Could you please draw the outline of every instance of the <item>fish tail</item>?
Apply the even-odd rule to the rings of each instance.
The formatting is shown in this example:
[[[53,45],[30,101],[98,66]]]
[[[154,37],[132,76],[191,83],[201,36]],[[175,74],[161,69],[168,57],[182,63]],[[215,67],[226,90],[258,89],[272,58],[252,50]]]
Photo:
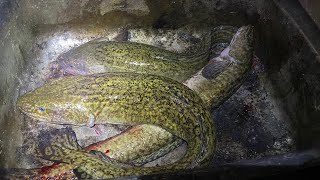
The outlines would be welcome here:
[[[63,158],[66,154],[67,153],[63,150],[65,149],[78,150],[82,150],[82,148],[78,145],[76,135],[74,131],[70,128],[64,128],[60,129],[56,129],[51,131],[46,131],[42,130],[38,136],[39,141],[38,142],[38,146],[37,153],[41,158],[57,162],[64,162],[64,158]]]

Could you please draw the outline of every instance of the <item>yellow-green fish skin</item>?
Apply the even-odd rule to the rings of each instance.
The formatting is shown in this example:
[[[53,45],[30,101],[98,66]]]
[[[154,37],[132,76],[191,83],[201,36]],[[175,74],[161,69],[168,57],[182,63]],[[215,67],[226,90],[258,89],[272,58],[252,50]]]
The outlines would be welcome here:
[[[178,53],[162,48],[141,43],[131,42],[122,42],[112,41],[94,40],[75,48],[59,56],[56,61],[50,63],[51,73],[48,77],[55,78],[66,75],[92,74],[106,72],[135,72],[160,75],[174,79],[181,82],[187,79],[202,68],[208,61],[209,55],[213,52],[218,51],[223,47],[219,47],[229,43],[237,29],[230,26],[220,26],[213,29],[211,33],[211,38],[206,38],[205,43],[205,50],[199,50],[200,52],[190,55],[185,55],[189,53]]]
[[[244,28],[242,29],[242,33],[249,32],[247,38],[249,38],[249,40],[245,41],[242,40],[244,44],[239,43],[240,39],[234,41],[233,44],[237,44],[242,46],[229,46],[231,47],[229,53],[233,57],[238,61],[227,68],[225,69],[230,71],[228,72],[231,73],[232,69],[239,68],[236,72],[240,73],[237,77],[236,75],[238,74],[232,74],[236,76],[234,76],[229,76],[229,82],[227,83],[223,83],[222,85],[216,84],[217,89],[218,88],[222,88],[222,91],[226,86],[226,91],[223,92],[226,92],[237,88],[232,87],[228,87],[231,85],[231,86],[236,84],[237,80],[240,80],[244,78],[240,76],[247,72],[249,68],[251,63],[251,59],[250,54],[252,55],[252,46],[245,44],[248,43],[252,45],[252,36],[249,34],[252,33],[251,27],[246,28],[248,29]],[[211,87],[209,82],[214,82],[221,83],[218,81],[214,81],[206,79],[201,79],[201,81],[197,81],[198,82],[203,82],[205,83],[200,83],[196,86],[192,86],[190,87],[201,92],[202,89],[204,89],[206,93],[210,96],[214,97],[218,97],[215,101],[219,101],[219,97],[221,99],[221,93],[210,93],[208,86]],[[126,176],[129,175],[137,175],[147,173],[157,172],[161,172],[166,169],[163,169],[159,171],[158,171],[154,169],[155,170],[140,171],[136,171],[139,173],[137,174],[126,174]],[[36,113],[29,112],[30,116],[37,117]],[[38,96],[35,94],[29,98],[29,101]],[[22,107],[23,103],[19,99],[18,106]],[[74,109],[84,109],[81,105]],[[172,168],[173,169],[175,168],[172,166],[168,166],[168,170]],[[27,108],[25,109],[27,109],[33,106],[29,104]],[[210,99],[205,96],[204,100]],[[250,50],[249,52],[244,51],[242,50],[247,50],[245,49]],[[240,65],[245,66],[241,68],[240,67]],[[46,104],[42,100],[42,104]],[[40,109],[34,108],[35,110],[39,110]],[[220,81],[225,79],[221,78]],[[86,160],[89,161],[93,161],[92,159],[90,160]],[[87,172],[91,173],[93,172],[89,171]],[[93,163],[89,166],[94,165]],[[105,177],[110,177],[108,176],[102,176]],[[246,70],[241,70],[241,69],[245,69]],[[90,119],[90,114],[89,117]],[[193,166],[188,166],[191,167]]]
[[[140,43],[132,42],[99,41],[98,40],[86,43],[59,56],[56,61],[51,64],[54,76],[59,76],[62,74],[91,74],[99,72],[136,72],[141,73],[154,74],[169,77],[179,81],[183,81],[202,68],[209,60],[209,49],[196,55],[189,56],[169,51],[162,48]]]
[[[190,78],[192,72],[196,72],[203,66],[202,62],[207,62],[204,58],[208,52],[201,54],[190,56],[180,54],[155,47],[138,43],[126,42],[110,42],[92,41],[63,54],[58,57],[57,61],[51,63],[52,71],[52,77],[67,75],[77,75],[92,74],[100,72],[121,71],[130,71],[155,74],[164,76],[181,81]],[[149,132],[152,128],[153,134],[144,134],[155,138],[145,142],[141,145],[137,146],[141,139],[129,134],[119,137],[120,140],[125,139],[129,142],[126,143],[127,148],[122,148],[121,152],[123,158],[128,157],[126,160],[119,157],[117,159],[125,160],[123,162],[131,162],[141,164],[149,162],[162,156],[180,144],[182,139],[175,137],[171,134],[158,128],[150,126],[143,126],[142,130]],[[213,54],[220,51],[222,47],[229,43],[236,31],[236,28],[231,26],[220,26],[213,29],[211,33],[211,39],[212,47],[210,50]],[[117,149],[122,146],[118,143],[109,143],[108,146],[112,149]],[[160,67],[156,69],[152,68],[146,68],[148,63],[152,67]],[[168,140],[166,141],[160,141],[156,136]],[[208,42],[205,42],[206,46],[210,46]],[[149,58],[153,56],[159,58]],[[138,159],[131,157],[139,157]],[[154,151],[158,148],[160,150]],[[134,149],[141,149],[139,151]],[[205,41],[210,41],[209,39]],[[117,49],[113,51],[110,50]]]
[[[160,76],[144,74],[130,73],[106,73],[82,76],[77,76],[63,77],[50,82],[20,98],[17,105],[26,113],[38,119],[53,123],[83,125],[87,124],[90,118],[94,117],[96,124],[106,123],[135,125],[144,124],[149,124],[158,126],[186,141],[188,145],[188,150],[186,155],[180,160],[173,165],[149,168],[137,168],[126,170],[125,175],[133,175],[159,173],[165,171],[171,171],[179,169],[192,168],[203,164],[207,164],[213,157],[215,141],[215,127],[210,112],[196,93],[184,85],[176,81]],[[73,159],[72,162],[81,161],[84,167],[91,166],[87,162],[92,160],[84,157],[72,156],[76,153],[70,154],[59,154],[62,161],[66,159]],[[95,169],[105,169],[111,166],[107,165],[103,167],[95,166]]]
[[[183,143],[183,140],[178,138],[167,131],[157,126],[145,124],[141,124],[133,127],[117,135],[100,142],[93,144],[86,148],[86,151],[91,150],[97,150],[106,153],[110,158],[118,160],[118,161],[130,164],[134,164],[136,166],[140,166],[146,163],[159,158],[166,154],[170,152],[175,148]]]

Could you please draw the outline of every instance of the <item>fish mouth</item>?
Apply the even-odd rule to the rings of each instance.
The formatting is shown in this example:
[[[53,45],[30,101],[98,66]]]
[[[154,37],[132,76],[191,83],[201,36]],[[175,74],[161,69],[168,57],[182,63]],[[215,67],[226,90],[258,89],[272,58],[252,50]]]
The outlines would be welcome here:
[[[31,118],[35,120],[42,121],[46,121],[47,123],[49,119],[46,118],[42,116],[38,116],[33,114],[29,112],[27,112],[23,110],[20,108],[19,108],[22,113],[26,116]]]

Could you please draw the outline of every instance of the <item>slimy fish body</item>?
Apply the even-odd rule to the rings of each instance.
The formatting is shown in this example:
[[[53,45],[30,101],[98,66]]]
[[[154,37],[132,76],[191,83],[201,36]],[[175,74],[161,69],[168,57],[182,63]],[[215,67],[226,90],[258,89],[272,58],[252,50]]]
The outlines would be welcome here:
[[[215,131],[210,112],[196,93],[184,85],[176,81],[160,76],[144,74],[130,73],[123,73],[107,73],[79,76],[62,77],[54,80],[20,98],[17,105],[27,114],[37,119],[52,123],[82,125],[87,124],[93,117],[95,124],[101,124],[105,123],[134,125],[147,124],[158,126],[186,141],[188,145],[188,151],[184,158],[173,164],[165,167],[141,168],[129,168],[124,173],[122,168],[114,167],[108,164],[94,167],[96,171],[99,169],[103,171],[107,168],[112,169],[114,175],[133,175],[158,173],[178,169],[192,168],[198,166],[203,163],[206,164],[213,156],[215,140]],[[88,156],[83,152],[78,152],[79,149],[65,148],[60,152],[55,154],[55,144],[63,143],[64,139],[46,137],[52,141],[50,150],[45,150],[45,152],[53,152],[48,159],[66,162],[77,162],[85,168],[94,164],[86,165],[88,161],[92,162],[97,160],[87,159],[93,156]],[[114,177],[106,174],[102,177]],[[93,171],[88,173],[92,175]]]
[[[212,62],[204,68],[198,73],[187,81],[184,83],[194,90],[195,90],[206,103],[203,107],[207,107],[207,104],[210,103],[216,105],[220,103],[233,92],[237,89],[245,77],[251,66],[251,62],[253,50],[252,45],[253,47],[252,27],[247,26],[247,27],[240,28],[237,34],[232,41],[227,51],[223,52],[220,56],[210,61]],[[221,59],[225,59],[228,63],[224,63],[221,73],[213,73],[216,75],[210,77],[211,70],[213,62],[220,65]],[[138,174],[151,173],[157,173],[162,171],[148,169],[150,170],[143,171],[139,172]],[[93,112],[91,115],[87,116],[87,119],[96,119]],[[38,118],[35,112],[28,112],[32,116]],[[162,170],[166,170],[175,169],[174,165]],[[22,107],[22,103],[18,104],[18,106]],[[25,113],[28,113],[27,111],[22,108]],[[38,94],[33,94],[35,98]],[[173,133],[170,130],[168,134]],[[127,175],[135,175],[133,174],[124,174]],[[201,164],[200,160],[197,164]],[[181,136],[177,136],[181,138]],[[61,115],[57,116],[60,117]],[[189,148],[189,142],[188,145]]]
[[[96,40],[84,44],[61,55],[51,65],[53,77],[57,76],[61,76],[61,74],[68,75],[89,74],[105,72],[135,72],[140,73],[155,74],[171,78],[180,81],[186,80],[186,79],[199,70],[209,61],[209,52],[208,50],[197,55],[191,55],[189,56],[169,51],[162,48],[140,43],[130,42],[100,41]]]
[[[213,46],[211,48],[192,55],[188,55],[167,50],[162,48],[140,43],[132,42],[103,41],[99,40],[94,40],[79,46],[59,56],[56,61],[50,63],[51,72],[50,77],[55,78],[62,76],[73,75],[82,75],[106,72],[134,72],[152,74],[168,77],[181,82],[189,78],[203,67],[208,61],[209,56],[212,52],[214,54],[218,52],[228,44],[236,31],[234,27],[228,26],[220,26],[213,29],[211,33],[211,38],[207,38],[205,43],[207,47]]]

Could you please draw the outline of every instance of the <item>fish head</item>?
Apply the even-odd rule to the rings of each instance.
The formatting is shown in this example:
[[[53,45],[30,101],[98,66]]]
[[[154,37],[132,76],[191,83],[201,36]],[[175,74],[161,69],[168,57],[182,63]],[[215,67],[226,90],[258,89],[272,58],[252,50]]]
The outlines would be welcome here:
[[[72,56],[71,53],[67,53],[69,54],[64,54],[59,56],[56,61],[50,63],[49,68],[50,66],[50,78],[56,78],[64,76],[83,75],[89,74],[88,66],[85,60]]]
[[[19,97],[17,102],[17,106],[20,111],[30,117],[37,120],[51,123],[60,124],[86,124],[89,118],[89,113],[88,115],[84,114],[88,112],[82,102],[82,99],[74,96],[73,97],[65,94],[63,90],[58,89],[50,83],[49,83]],[[79,121],[83,122],[85,123],[79,123]]]

